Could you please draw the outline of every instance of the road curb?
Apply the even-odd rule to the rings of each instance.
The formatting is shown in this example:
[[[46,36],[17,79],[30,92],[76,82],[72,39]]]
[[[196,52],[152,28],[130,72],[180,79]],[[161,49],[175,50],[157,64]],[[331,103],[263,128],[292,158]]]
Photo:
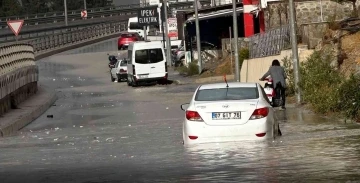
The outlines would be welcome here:
[[[18,131],[26,126],[43,114],[46,110],[48,110],[53,103],[57,100],[57,96],[55,92],[49,92],[44,90],[44,91],[47,95],[47,99],[45,99],[43,103],[38,105],[30,110],[24,115],[17,118],[13,121],[12,121],[6,126],[0,129],[0,133],[1,137],[4,137],[13,135],[17,133]]]

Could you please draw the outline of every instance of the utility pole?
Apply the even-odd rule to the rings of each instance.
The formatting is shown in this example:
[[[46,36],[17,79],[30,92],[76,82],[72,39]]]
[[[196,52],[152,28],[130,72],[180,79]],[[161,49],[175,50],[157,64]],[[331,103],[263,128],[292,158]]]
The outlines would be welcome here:
[[[297,39],[295,25],[296,27],[295,14],[294,6],[294,2],[293,0],[289,0],[290,18],[290,32],[292,47],[293,64],[294,74],[295,89],[297,97],[297,103],[300,104],[301,104],[301,93],[299,85],[300,78],[299,71],[299,63],[298,52]]]
[[[198,60],[199,70],[199,74],[201,74],[202,70],[202,64],[201,51],[200,34],[199,26],[198,9],[198,0],[194,0],[195,15],[196,31],[196,39],[198,54]]]
[[[237,82],[240,82],[239,62],[239,58],[238,51],[239,53],[238,44],[238,30],[237,17],[237,13],[236,8],[237,10],[236,4],[236,0],[232,0],[233,6],[233,23],[234,41],[234,46],[235,64],[235,78]]]
[[[165,25],[165,30],[164,30],[166,42],[166,47],[167,45],[166,52],[167,62],[168,66],[171,66],[172,63],[171,58],[171,46],[170,39],[168,35],[168,23],[167,6],[167,0],[163,0],[164,17]]]
[[[64,9],[65,21],[65,25],[68,26],[68,21],[67,8],[67,0],[64,0]]]

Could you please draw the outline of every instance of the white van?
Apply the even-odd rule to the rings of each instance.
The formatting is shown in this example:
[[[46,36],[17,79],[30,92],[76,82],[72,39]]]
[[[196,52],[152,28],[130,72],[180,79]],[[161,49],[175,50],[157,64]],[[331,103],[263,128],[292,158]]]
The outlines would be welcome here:
[[[128,60],[127,58],[128,63],[127,67],[128,75],[128,80],[127,82],[129,86],[136,86],[140,83],[155,82],[166,82],[168,77],[168,71],[166,59],[165,54],[162,43],[159,41],[149,42],[151,41],[144,41],[140,42],[134,42],[129,44],[128,51]]]
[[[143,27],[139,26],[138,21],[138,17],[131,17],[133,18],[129,18],[128,23],[128,32],[135,32],[137,33],[144,38],[145,34]],[[150,34],[149,33],[149,26],[147,26],[146,35]]]

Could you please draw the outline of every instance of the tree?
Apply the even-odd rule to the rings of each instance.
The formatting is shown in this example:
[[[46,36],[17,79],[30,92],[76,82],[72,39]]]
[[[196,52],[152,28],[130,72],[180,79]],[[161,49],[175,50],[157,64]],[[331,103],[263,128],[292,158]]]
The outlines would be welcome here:
[[[49,3],[51,3],[51,0],[23,0],[23,12],[25,12],[27,14],[34,14],[45,13],[49,12]]]
[[[0,17],[4,17],[20,15],[22,10],[22,8],[19,2],[20,1],[8,0],[2,0],[1,2],[0,13]]]

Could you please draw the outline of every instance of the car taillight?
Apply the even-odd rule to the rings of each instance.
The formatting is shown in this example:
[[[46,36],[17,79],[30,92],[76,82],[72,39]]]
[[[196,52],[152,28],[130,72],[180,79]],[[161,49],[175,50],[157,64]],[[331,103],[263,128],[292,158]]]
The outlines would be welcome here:
[[[264,108],[260,108],[255,110],[252,115],[251,114],[250,120],[260,119],[266,117],[268,114],[269,113],[269,109],[266,107]]]
[[[165,62],[165,72],[168,72],[168,69],[167,62]]]
[[[194,111],[186,111],[186,119],[190,121],[203,121],[203,120],[199,114],[198,112]]]

